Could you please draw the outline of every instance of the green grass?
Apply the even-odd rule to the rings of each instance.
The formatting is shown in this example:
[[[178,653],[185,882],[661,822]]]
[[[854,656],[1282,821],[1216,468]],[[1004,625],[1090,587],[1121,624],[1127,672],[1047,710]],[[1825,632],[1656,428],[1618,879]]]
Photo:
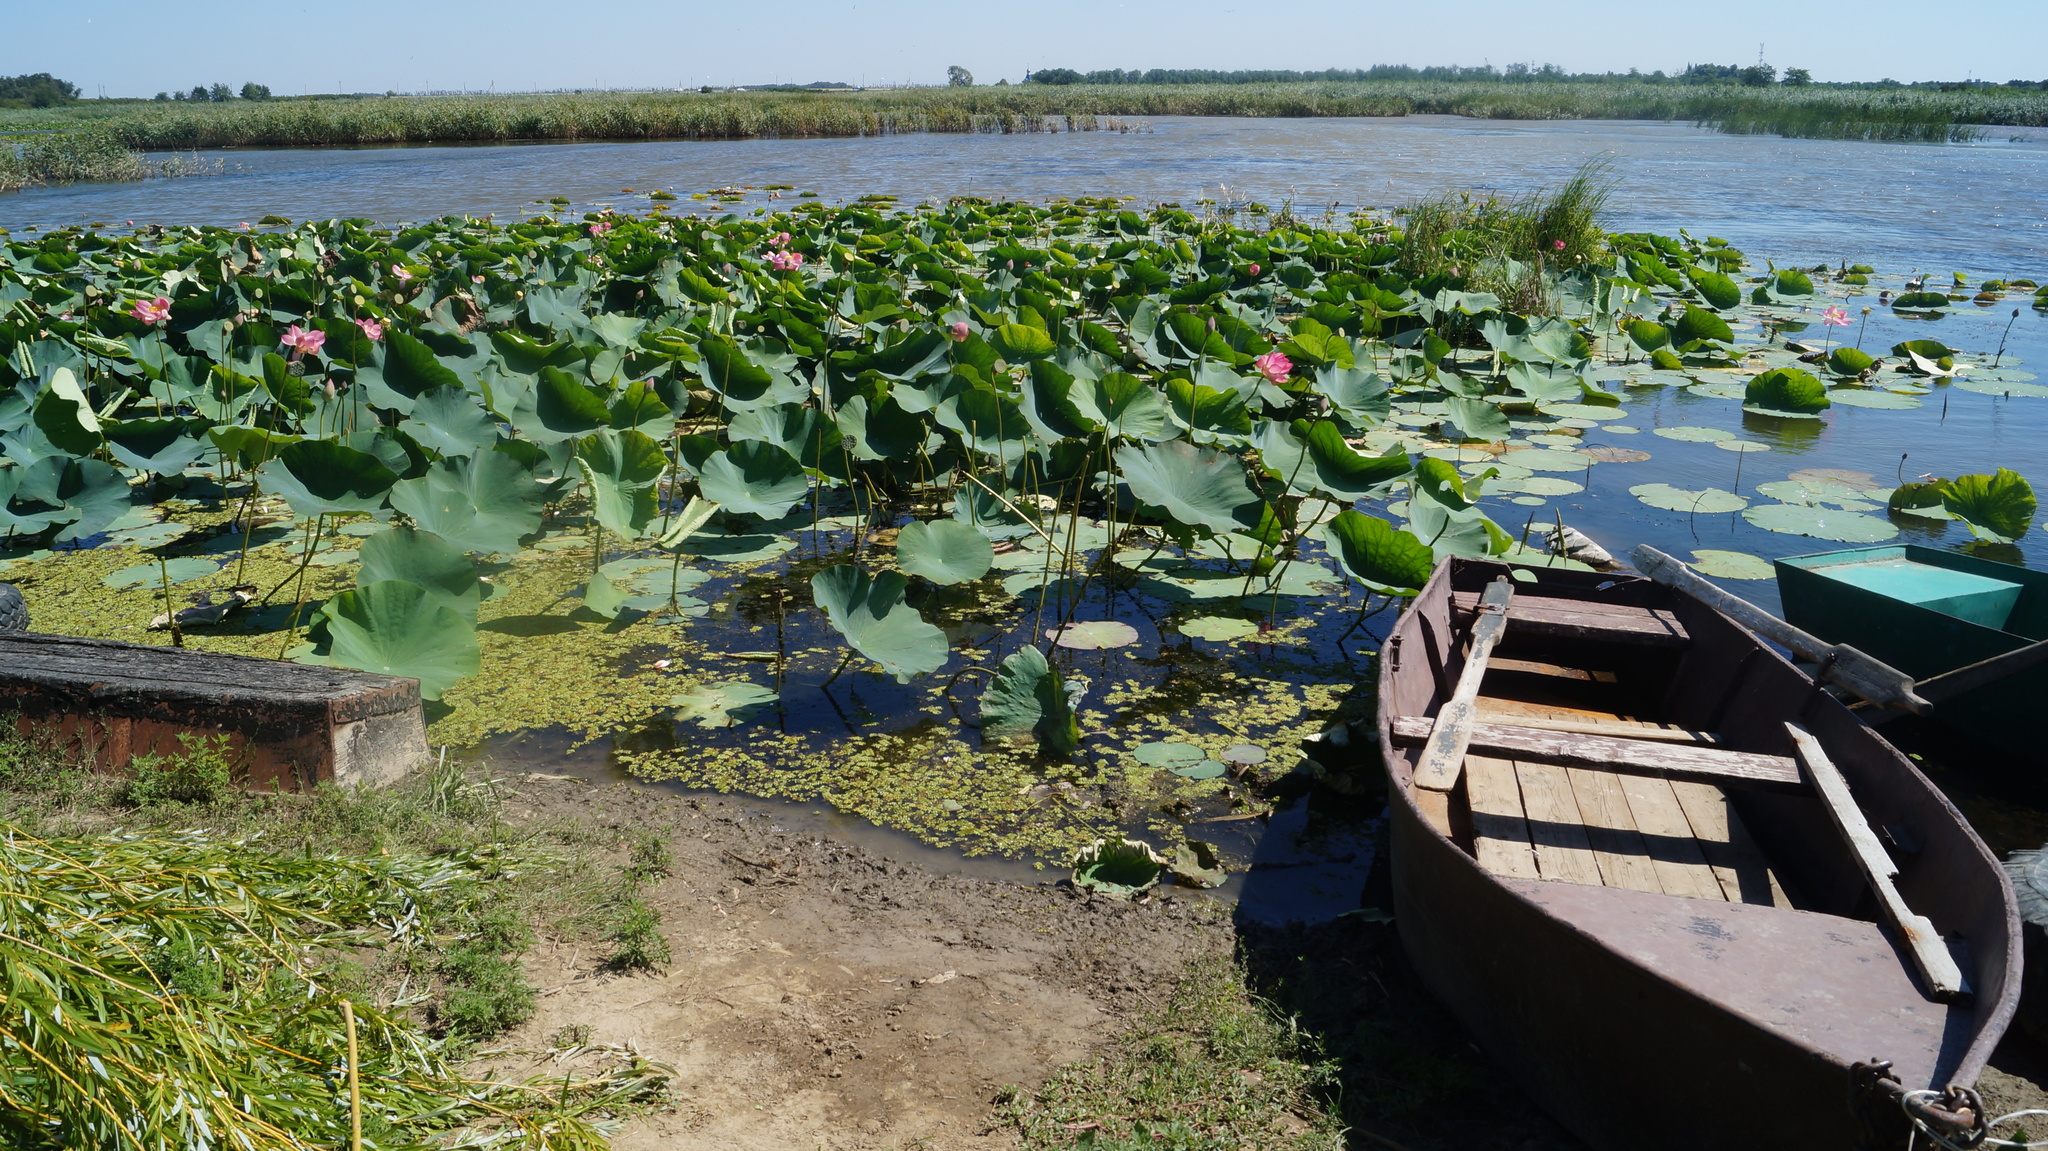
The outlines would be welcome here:
[[[1197,961],[1182,975],[1170,993],[1097,1058],[1065,1067],[1035,1092],[1010,1091],[1003,1107],[1026,1149],[1089,1147],[1104,1151],[1236,1151],[1245,1146],[1284,1151],[1333,1151],[1344,1146],[1343,1127],[1324,1097],[1337,1080],[1337,1069],[1297,1024],[1247,992],[1240,971],[1224,956]]]
[[[1314,117],[1450,114],[1492,119],[1638,119],[1695,122],[1735,131],[1862,139],[1945,139],[1973,135],[1977,125],[2048,126],[2048,93],[2002,87],[1956,90],[1623,83],[1509,83],[1402,80],[1214,85],[1031,85],[838,93],[667,93],[286,99],[199,105],[85,101],[59,108],[0,112],[0,128],[99,127],[128,147],[158,150],[244,146],[298,146],[454,141],[573,139],[704,139],[868,135],[907,132],[1082,130],[1119,127],[1132,118],[1168,116]]]
[[[1508,309],[1523,315],[1547,315],[1555,309],[1543,293],[1544,271],[1598,265],[1609,259],[1607,233],[1602,224],[1614,185],[1611,165],[1604,160],[1587,163],[1565,184],[1514,200],[1448,193],[1420,201],[1401,211],[1400,271],[1411,277],[1464,277],[1469,290],[1497,294]]]

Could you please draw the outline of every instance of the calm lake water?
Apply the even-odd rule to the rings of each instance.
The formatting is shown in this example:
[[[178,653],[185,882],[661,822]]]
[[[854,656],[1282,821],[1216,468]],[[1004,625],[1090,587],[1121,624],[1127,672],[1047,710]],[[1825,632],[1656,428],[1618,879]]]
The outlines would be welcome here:
[[[584,205],[626,188],[695,191],[730,185],[790,184],[834,201],[880,192],[916,200],[969,194],[995,198],[1112,195],[1188,203],[1204,196],[1294,202],[1300,211],[1331,204],[1389,207],[1445,188],[1518,193],[1563,180],[1589,157],[1612,156],[1619,181],[1615,223],[1622,228],[1721,235],[1748,251],[1802,263],[1844,260],[2004,276],[2048,250],[2048,136],[1960,145],[1877,144],[1725,135],[1683,124],[1600,121],[1520,122],[1427,116],[1383,119],[1160,118],[1143,131],[1008,135],[905,135],[852,139],[548,144],[224,152],[226,176],[135,184],[46,187],[0,196],[0,227],[122,221],[231,224],[273,213],[295,219],[356,216],[396,222],[456,213],[514,213],[538,198],[561,195]]]
[[[1565,180],[1588,158],[1612,157],[1617,183],[1611,227],[1724,236],[1760,264],[1870,263],[1885,277],[1911,272],[2048,279],[2048,138],[1960,145],[1875,144],[1728,136],[1677,124],[1629,122],[1501,122],[1418,116],[1404,119],[1159,119],[1142,131],[1014,135],[914,135],[832,140],[553,144],[225,152],[226,174],[185,180],[41,188],[0,196],[0,227],[101,222],[236,224],[274,214],[296,219],[353,216],[392,222],[453,214],[515,216],[549,195],[639,211],[647,202],[620,189],[674,189],[677,212],[735,210],[686,197],[714,187],[787,184],[834,202],[885,192],[909,203],[958,195],[1024,199],[1116,195],[1140,201],[1254,200],[1316,216],[1327,206],[1388,208],[1446,188],[1516,195]],[[1729,489],[1766,504],[1755,488],[1806,467],[1865,471],[1879,488],[1926,473],[1944,476],[2008,467],[2048,484],[2048,398],[1996,396],[1944,385],[1910,411],[1837,406],[1817,421],[1745,416],[1738,403],[1673,387],[1624,389],[1622,415],[1586,432],[1583,442],[1651,452],[1651,461],[1600,464],[1568,477],[1586,488],[1530,507],[1489,500],[1489,513],[1513,531],[1563,518],[1623,557],[1639,542],[1687,559],[1695,549],[1731,549],[1769,558],[1852,546],[1760,529],[1734,513],[1690,516],[1645,506],[1628,489],[1647,482]],[[1872,314],[1842,338],[1882,355],[1898,340],[1933,335],[1986,365],[2007,340],[2004,364],[2048,365],[2048,318],[2017,295],[1988,310],[1961,304],[1939,319],[1913,319],[1834,287],[1831,301]],[[1944,749],[1928,744],[1930,766],[2000,851],[2048,837],[2048,787],[1974,770],[1940,771]],[[495,746],[493,753],[517,764],[532,739],[540,760],[603,779],[610,740],[567,753],[545,732]],[[845,716],[815,691],[785,684],[785,715],[824,734]],[[1723,429],[1771,449],[1741,454],[1651,434],[1677,424]],[[908,705],[896,685],[855,671],[841,683],[882,716]],[[1179,658],[1155,624],[1107,602],[1103,611],[1141,627],[1146,656],[1169,666]],[[1901,542],[1967,543],[1968,534],[1946,523],[1900,518]],[[1995,557],[2040,566],[2048,547],[2039,529]],[[1776,610],[1776,587],[1769,581],[1727,581],[1731,590]],[[800,823],[800,804],[774,810]],[[757,192],[739,210],[763,205]]]

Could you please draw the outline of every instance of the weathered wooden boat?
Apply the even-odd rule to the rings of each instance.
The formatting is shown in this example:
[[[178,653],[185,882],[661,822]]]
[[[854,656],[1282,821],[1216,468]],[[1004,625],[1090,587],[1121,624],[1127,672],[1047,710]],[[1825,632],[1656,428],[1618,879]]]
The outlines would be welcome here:
[[[2014,1014],[2020,985],[2020,930],[2012,890],[1997,861],[1945,798],[1874,730],[1751,632],[1692,596],[1642,578],[1447,560],[1407,609],[1382,652],[1378,727],[1392,791],[1390,849],[1397,929],[1420,977],[1539,1103],[1595,1148],[1904,1147],[1909,1114],[1954,1138],[1982,1125],[1972,1085]]]
[[[1923,681],[1951,675],[2048,640],[2048,574],[1947,550],[1908,544],[1827,552],[1778,560],[1774,563],[1786,621],[1826,641],[1852,645]],[[1934,688],[1934,718],[2038,764],[2045,756],[2034,709],[2048,691],[2048,648],[2040,648],[2039,659],[2005,659],[1968,683],[1941,683]]]

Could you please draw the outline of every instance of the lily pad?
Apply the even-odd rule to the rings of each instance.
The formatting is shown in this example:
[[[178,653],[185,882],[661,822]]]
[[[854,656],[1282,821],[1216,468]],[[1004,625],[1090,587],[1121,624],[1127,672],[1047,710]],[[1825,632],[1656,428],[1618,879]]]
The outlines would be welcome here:
[[[1845,469],[1819,468],[1804,468],[1793,471],[1788,478],[1795,481],[1833,482],[1860,489],[1869,489],[1876,483],[1875,477],[1870,473]]]
[[[1880,543],[1898,536],[1898,528],[1885,519],[1865,513],[1837,511],[1794,504],[1769,504],[1750,507],[1743,511],[1743,518],[1755,526],[1776,532],[1851,543]]]
[[[1730,438],[1732,439],[1714,441],[1712,446],[1718,449],[1740,453],[1753,452],[1761,452],[1773,450],[1770,445],[1758,441]]]
[[[1223,616],[1202,616],[1182,622],[1176,629],[1182,634],[1193,638],[1217,641],[1230,641],[1258,634],[1259,626],[1251,621]]]
[[[1561,472],[1583,471],[1593,462],[1592,458],[1578,451],[1566,451],[1544,448],[1510,450],[1500,458],[1505,462],[1536,471]]]
[[[1749,506],[1749,501],[1744,497],[1716,488],[1693,491],[1662,483],[1651,483],[1630,487],[1631,494],[1649,506],[1687,513],[1712,514],[1739,511]]]
[[[1078,650],[1099,650],[1124,646],[1137,642],[1139,634],[1135,628],[1118,621],[1075,621],[1055,629],[1047,629],[1046,637],[1060,647]]]
[[[814,600],[853,648],[874,661],[901,683],[943,666],[950,654],[945,633],[924,620],[917,610],[904,603],[905,578],[897,572],[884,572],[872,579],[855,566],[841,564],[819,571],[811,581]]]
[[[1211,758],[1206,758],[1196,763],[1171,767],[1173,774],[1192,780],[1205,780],[1219,778],[1227,773],[1227,765],[1221,761]]]
[[[1747,580],[1765,580],[1774,578],[1775,570],[1771,563],[1749,553],[1712,549],[1702,549],[1693,551],[1694,561],[1692,566],[1704,575],[1717,578]]]
[[[1905,395],[1883,390],[1850,388],[1836,388],[1829,393],[1833,403],[1844,406],[1888,410],[1904,410],[1923,406],[1922,400],[1915,396]]]
[[[1741,400],[1745,397],[1747,390],[1745,385],[1720,382],[1700,382],[1685,388],[1688,393],[1708,398]]]
[[[1554,497],[1576,494],[1585,490],[1583,486],[1576,482],[1551,476],[1533,476],[1514,485],[1513,489],[1530,495]]]
[[[1191,840],[1176,849],[1170,870],[1176,882],[1186,886],[1204,889],[1218,887],[1225,881],[1226,875],[1214,846],[1204,842]]]
[[[987,573],[995,557],[987,537],[969,525],[950,518],[927,522],[919,521],[906,524],[898,534],[896,559],[903,570],[943,586],[977,580]]]
[[[1199,747],[1187,743],[1171,741],[1145,743],[1134,749],[1133,755],[1139,762],[1148,766],[1163,767],[1183,766],[1199,762],[1207,758],[1207,754]]]
[[[1961,390],[1979,394],[2020,398],[2035,398],[2048,397],[2048,386],[2030,383],[1970,377],[1966,376],[1955,381],[1954,386]]]
[[[704,728],[730,727],[753,718],[779,699],[778,692],[744,680],[700,685],[669,700],[670,706],[677,708],[678,721],[694,722]]]
[[[1269,758],[1267,750],[1259,745],[1249,744],[1238,744],[1226,749],[1216,757],[1228,763],[1243,766],[1249,766],[1264,762]]]
[[[303,661],[419,679],[422,698],[436,700],[459,680],[478,673],[481,655],[474,628],[461,614],[442,603],[428,590],[406,580],[383,580],[329,598],[317,614],[326,627],[327,640],[311,654],[298,657]]]
[[[1579,449],[1583,454],[1599,462],[1614,463],[1642,462],[1653,458],[1651,453],[1637,449],[1617,447],[1604,444],[1598,444]]]
[[[984,738],[1010,740],[1035,739],[1041,747],[1057,754],[1072,753],[1080,744],[1080,731],[1067,684],[1036,647],[1024,647],[1005,658],[998,673],[984,693],[980,704]]]
[[[167,560],[161,567],[154,561],[121,569],[104,577],[103,584],[116,590],[127,590],[160,585],[167,578],[170,583],[177,584],[214,574],[220,570],[219,562],[200,557],[188,556]]]
[[[1625,417],[1628,413],[1617,407],[1587,404],[1553,403],[1539,405],[1537,410],[1545,414],[1560,418],[1583,419],[1598,421],[1618,419]]]
[[[1686,442],[1711,442],[1736,438],[1735,434],[1722,429],[1685,425],[1654,428],[1652,433],[1663,438]]]

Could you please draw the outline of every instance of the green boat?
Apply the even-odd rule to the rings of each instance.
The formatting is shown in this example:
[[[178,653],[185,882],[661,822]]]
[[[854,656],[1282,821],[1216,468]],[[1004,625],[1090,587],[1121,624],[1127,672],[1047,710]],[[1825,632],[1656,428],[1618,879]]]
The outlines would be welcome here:
[[[1911,545],[1892,545],[1791,557],[1774,561],[1785,620],[1825,641],[1852,646],[1922,681],[2048,639],[2048,574],[1947,550]],[[1934,717],[1972,736],[2030,758],[2044,757],[2037,709],[2048,690],[2048,665],[2037,664],[1938,702]]]

